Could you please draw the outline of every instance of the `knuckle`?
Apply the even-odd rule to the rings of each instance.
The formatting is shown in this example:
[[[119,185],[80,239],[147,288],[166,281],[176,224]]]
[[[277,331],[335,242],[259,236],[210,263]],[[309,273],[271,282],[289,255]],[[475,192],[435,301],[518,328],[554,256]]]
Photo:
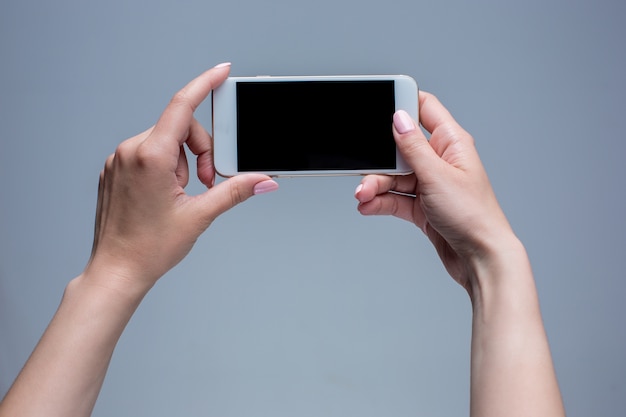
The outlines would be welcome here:
[[[133,140],[128,140],[119,144],[111,162],[112,167],[114,165],[128,168],[133,167],[140,169],[144,169],[156,166],[161,166],[162,162],[164,158],[163,153],[158,147],[145,141],[139,143]]]
[[[156,159],[158,159],[158,153],[153,146],[148,146],[145,142],[140,145],[136,149],[134,157],[140,166],[145,166],[149,165]]]
[[[394,216],[397,216],[400,212],[400,210],[399,199],[394,196],[394,197],[390,199],[389,213]]]
[[[108,156],[105,162],[103,170],[101,172],[101,178],[105,173],[105,172],[109,171],[112,167],[114,163],[115,158],[115,154],[112,154]]]
[[[239,185],[237,184],[236,184],[230,188],[230,194],[231,202],[233,206],[238,204],[244,201],[246,199],[245,198]]]
[[[174,94],[174,95],[170,101],[170,106],[174,106],[174,107],[178,106],[187,107],[193,112],[195,110],[191,102],[185,89],[183,89]]]
[[[128,153],[130,153],[130,148],[131,148],[129,139],[125,141],[121,142],[116,148],[115,152],[113,156],[116,158],[125,158]]]
[[[118,145],[112,158],[111,163],[117,165],[126,165],[133,160],[136,150],[134,145],[131,140],[126,140]]]
[[[144,169],[153,168],[158,170],[160,169],[164,169],[168,166],[167,162],[167,158],[163,151],[159,147],[152,143],[147,142],[143,142],[134,150],[133,163],[140,169]]]

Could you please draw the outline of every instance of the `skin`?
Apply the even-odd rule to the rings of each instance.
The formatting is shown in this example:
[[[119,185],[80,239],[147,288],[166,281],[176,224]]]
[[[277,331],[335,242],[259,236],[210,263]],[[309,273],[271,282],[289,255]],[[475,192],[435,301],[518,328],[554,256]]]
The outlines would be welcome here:
[[[220,214],[256,194],[274,191],[279,185],[263,174],[244,174],[214,185],[211,137],[193,117],[194,109],[227,77],[230,66],[223,63],[199,76],[174,96],[154,127],[120,144],[115,153],[108,158],[100,177],[93,250],[84,272],[69,283],[55,316],[0,406],[0,417],[47,416],[89,416],[97,400],[114,348],[130,318],[156,281],[186,256],[198,238]],[[393,215],[416,224],[429,237],[451,276],[468,292],[473,306],[473,322],[471,368],[471,416],[564,416],[564,411],[541,316],[531,268],[524,248],[511,229],[495,197],[470,135],[462,129],[433,95],[420,93],[421,124],[431,135],[429,142],[415,121],[402,111],[395,114],[393,130],[399,149],[416,174],[399,177],[365,176],[355,194],[362,215]],[[208,189],[195,197],[184,193],[190,176],[184,146],[195,155],[199,179]]]
[[[213,167],[211,137],[193,117],[193,112],[212,89],[220,85],[229,73],[229,65],[212,68],[192,81],[174,96],[154,127],[122,143],[107,160],[100,177],[94,241],[91,257],[83,273],[68,284],[59,308],[28,361],[0,405],[0,417],[38,416],[89,416],[99,393],[115,346],[126,325],[143,298],[159,278],[184,258],[198,238],[217,216],[255,194],[276,190],[277,184],[265,175],[245,174],[213,186],[215,174]],[[183,190],[190,179],[184,145],[196,156],[199,180],[208,187],[204,193],[192,197]]]
[[[468,292],[473,308],[471,363],[471,396],[470,415],[475,416],[565,416],[564,409],[541,316],[532,270],[524,247],[515,235],[498,203],[470,134],[463,130],[439,101],[431,94],[420,92],[419,98],[421,126],[431,135],[429,141],[415,122],[403,110],[395,114],[393,131],[399,150],[414,170],[414,175],[393,177],[387,176],[369,176],[364,178],[354,194],[359,202],[358,210],[364,215],[392,215],[415,224],[431,240],[449,274]]]

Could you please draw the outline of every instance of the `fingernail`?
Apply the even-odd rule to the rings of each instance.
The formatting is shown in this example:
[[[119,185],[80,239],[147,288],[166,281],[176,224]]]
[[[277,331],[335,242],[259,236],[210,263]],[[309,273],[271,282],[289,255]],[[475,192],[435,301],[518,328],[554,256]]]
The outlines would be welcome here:
[[[214,67],[215,68],[220,68],[227,67],[231,66],[231,62],[226,62],[219,64]]]
[[[354,195],[357,196],[360,191],[362,190],[363,186],[363,184],[359,184],[356,188]]]
[[[393,118],[393,122],[395,127],[397,131],[401,134],[407,133],[415,130],[415,124],[412,119],[405,110],[399,110],[394,114]]]
[[[260,194],[267,193],[277,190],[279,187],[278,183],[272,180],[266,180],[256,184],[253,189],[253,190],[254,195]]]

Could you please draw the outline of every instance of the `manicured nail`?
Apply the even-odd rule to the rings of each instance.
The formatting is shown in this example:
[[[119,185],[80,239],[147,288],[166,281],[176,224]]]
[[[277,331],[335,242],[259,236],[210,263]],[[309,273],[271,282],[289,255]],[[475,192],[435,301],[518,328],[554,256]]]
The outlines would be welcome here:
[[[231,63],[229,62],[225,62],[220,64],[219,64],[214,67],[215,68],[220,68],[227,67],[231,66]]]
[[[279,187],[278,183],[272,180],[266,180],[256,184],[253,189],[253,190],[254,195],[260,194],[267,193],[277,190]]]
[[[356,189],[354,194],[356,197],[361,190],[362,190],[363,186],[363,184],[359,184]]]
[[[399,110],[394,114],[393,118],[393,122],[395,127],[397,131],[401,134],[407,133],[416,129],[415,124],[412,119],[407,112],[403,110]]]

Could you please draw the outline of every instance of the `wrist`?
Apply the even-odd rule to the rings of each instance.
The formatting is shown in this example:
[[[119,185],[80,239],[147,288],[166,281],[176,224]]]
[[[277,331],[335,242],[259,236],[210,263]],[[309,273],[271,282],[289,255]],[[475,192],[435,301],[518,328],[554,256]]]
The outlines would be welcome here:
[[[483,309],[496,305],[513,309],[520,307],[527,308],[531,305],[534,309],[537,304],[537,297],[531,265],[526,251],[520,240],[511,232],[491,241],[482,248],[481,252],[469,261],[472,278],[468,288],[474,309]]]
[[[78,291],[94,291],[100,294],[100,296],[109,298],[114,302],[136,307],[153,286],[153,281],[148,280],[144,280],[136,276],[131,270],[112,263],[104,265],[90,261],[85,270],[68,285],[68,289],[74,288]]]
[[[519,411],[521,415],[564,415],[562,403],[552,361],[548,342],[541,316],[539,301],[528,256],[521,242],[515,237],[501,240],[482,257],[475,260],[472,265],[475,276],[471,283],[471,294],[473,310],[472,328],[471,393],[471,415],[505,415],[513,410]]]

